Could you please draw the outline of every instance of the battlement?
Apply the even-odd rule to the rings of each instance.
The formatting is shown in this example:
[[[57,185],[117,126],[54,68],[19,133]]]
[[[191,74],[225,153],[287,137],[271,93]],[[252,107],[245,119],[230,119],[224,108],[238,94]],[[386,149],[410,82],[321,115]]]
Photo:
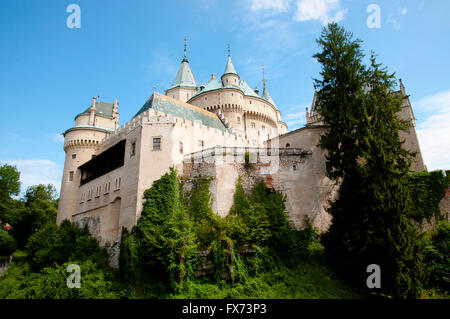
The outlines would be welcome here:
[[[221,160],[225,159],[233,161],[244,162],[247,153],[249,157],[249,163],[266,163],[268,158],[283,156],[297,156],[304,157],[311,154],[311,152],[302,148],[281,148],[259,147],[225,147],[218,146],[184,155],[184,163],[192,162],[207,161],[205,162],[211,161],[211,159]]]
[[[212,134],[219,136],[221,136],[230,141],[238,142],[241,144],[249,144],[249,140],[244,137],[239,137],[234,133],[227,131],[227,132],[205,125],[200,121],[193,121],[174,116],[166,113],[149,108],[149,109],[141,113],[122,126],[112,133],[107,135],[105,138],[100,141],[100,146],[103,151],[119,141],[124,139],[129,133],[138,127],[157,125],[170,125],[178,127],[195,127],[201,130],[209,136]]]

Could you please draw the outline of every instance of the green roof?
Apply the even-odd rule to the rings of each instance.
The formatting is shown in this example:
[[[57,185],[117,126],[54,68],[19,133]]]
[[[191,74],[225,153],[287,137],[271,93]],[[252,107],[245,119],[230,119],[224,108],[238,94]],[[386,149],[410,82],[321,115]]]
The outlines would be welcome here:
[[[183,60],[175,78],[169,90],[176,87],[192,87],[196,88],[198,86],[187,59],[185,55]]]
[[[231,58],[232,57],[228,56],[226,67],[224,73],[225,74],[236,74],[237,76],[237,73],[232,63]]]
[[[226,131],[226,127],[215,114],[193,105],[156,93],[154,93],[150,99],[144,104],[134,117],[142,113],[151,108],[151,109],[165,113],[177,117],[194,122],[195,121],[201,121],[203,125],[223,131]]]
[[[113,103],[101,102],[99,101],[95,103],[95,114],[111,118],[113,117],[113,109],[114,105]],[[88,114],[90,114],[90,110],[91,106],[89,106],[85,111],[77,115]]]
[[[273,100],[270,96],[266,87],[266,86],[264,82],[264,86],[262,98],[264,99],[276,107],[276,106]]]

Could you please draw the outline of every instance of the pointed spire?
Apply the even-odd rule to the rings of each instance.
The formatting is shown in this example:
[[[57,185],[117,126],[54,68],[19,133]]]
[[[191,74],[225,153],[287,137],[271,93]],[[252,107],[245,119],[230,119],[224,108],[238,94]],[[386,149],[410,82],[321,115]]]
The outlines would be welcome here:
[[[270,103],[275,106],[275,104],[272,98],[271,98],[269,93],[267,89],[266,80],[264,72],[264,66],[262,66],[263,80],[263,91],[262,98],[269,102]]]
[[[227,47],[228,55],[226,67],[224,72],[222,76],[226,74],[236,74],[237,76],[237,73],[232,62],[230,52],[230,46],[228,43]]]
[[[181,65],[173,82],[171,88],[170,86],[169,90],[176,87],[188,87],[197,88],[198,86],[194,76],[191,70],[189,62],[187,58],[187,38],[185,35],[184,42],[184,57],[182,61]]]

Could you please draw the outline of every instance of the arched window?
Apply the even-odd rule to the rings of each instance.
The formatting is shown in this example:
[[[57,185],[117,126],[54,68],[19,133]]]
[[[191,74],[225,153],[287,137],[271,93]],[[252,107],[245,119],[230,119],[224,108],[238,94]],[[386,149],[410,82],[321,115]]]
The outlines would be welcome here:
[[[286,143],[286,147],[290,147],[290,143]]]
[[[237,119],[237,123],[240,124],[241,124],[241,119],[238,115]]]

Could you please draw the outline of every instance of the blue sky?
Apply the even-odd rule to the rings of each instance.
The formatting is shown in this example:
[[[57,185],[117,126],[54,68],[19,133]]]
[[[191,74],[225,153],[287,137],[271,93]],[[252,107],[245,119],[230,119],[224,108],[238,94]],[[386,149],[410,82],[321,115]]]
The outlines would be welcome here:
[[[231,55],[237,71],[252,87],[262,87],[262,65],[264,65],[268,88],[290,130],[301,127],[304,123],[305,106],[310,106],[313,93],[312,78],[317,77],[320,67],[312,56],[318,49],[315,41],[325,23],[336,20],[363,41],[363,47],[367,54],[374,49],[382,63],[403,80],[413,105],[420,144],[428,169],[450,169],[450,91],[449,70],[450,0],[393,0],[389,1],[325,0],[213,0],[155,1],[93,0],[51,1],[1,0],[0,8],[0,163],[12,163],[20,169],[23,189],[32,184],[53,183],[59,190],[64,159],[62,132],[74,125],[74,116],[89,106],[93,96],[100,95],[100,100],[111,102],[118,98],[121,125],[128,121],[150,96],[154,86],[159,93],[168,88],[175,76],[183,55],[183,37],[188,36],[188,58],[198,83],[206,82],[214,74],[221,75],[226,64],[227,44],[231,44]],[[81,8],[81,28],[68,28],[66,7],[73,2]],[[380,6],[381,28],[369,28],[367,7],[372,4]]]

